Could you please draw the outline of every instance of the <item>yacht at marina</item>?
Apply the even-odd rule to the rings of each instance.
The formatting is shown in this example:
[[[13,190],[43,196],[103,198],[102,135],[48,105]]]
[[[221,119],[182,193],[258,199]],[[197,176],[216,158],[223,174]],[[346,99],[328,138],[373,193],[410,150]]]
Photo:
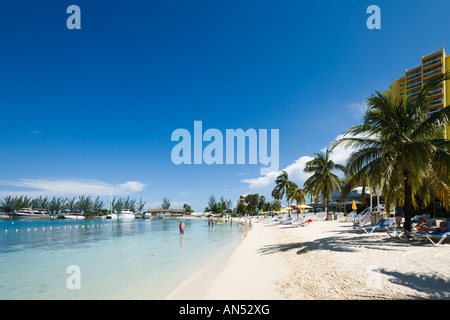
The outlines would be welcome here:
[[[11,219],[12,218],[30,218],[35,219],[50,218],[50,215],[46,212],[48,211],[39,209],[34,210],[30,208],[23,208],[12,214],[10,214]]]
[[[118,219],[124,220],[129,219],[135,219],[135,214],[131,211],[128,209],[123,209],[120,214],[117,215]]]

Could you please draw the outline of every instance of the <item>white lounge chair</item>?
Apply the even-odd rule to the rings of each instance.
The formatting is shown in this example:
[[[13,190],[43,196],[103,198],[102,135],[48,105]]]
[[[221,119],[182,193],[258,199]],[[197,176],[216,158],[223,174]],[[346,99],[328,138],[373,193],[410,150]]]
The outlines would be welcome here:
[[[305,219],[307,220],[296,222],[297,223],[292,223],[293,226],[297,227],[301,227],[309,225],[312,221],[312,219]]]

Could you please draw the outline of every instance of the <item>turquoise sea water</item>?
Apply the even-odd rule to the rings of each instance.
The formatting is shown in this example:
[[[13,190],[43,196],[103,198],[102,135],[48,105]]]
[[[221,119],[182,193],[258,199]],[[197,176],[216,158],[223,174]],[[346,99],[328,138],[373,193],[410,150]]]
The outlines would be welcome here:
[[[0,220],[0,299],[164,299],[197,270],[213,257],[231,249],[241,240],[247,230],[236,223],[232,227],[226,223],[217,225],[213,228],[206,227],[207,220],[186,220],[185,235],[179,235],[178,220],[95,220],[76,220],[52,219],[48,220]],[[68,279],[70,283],[80,283],[79,289],[67,285]],[[76,274],[70,270],[69,266],[75,266],[80,271]],[[79,275],[77,282],[73,282],[74,275]]]

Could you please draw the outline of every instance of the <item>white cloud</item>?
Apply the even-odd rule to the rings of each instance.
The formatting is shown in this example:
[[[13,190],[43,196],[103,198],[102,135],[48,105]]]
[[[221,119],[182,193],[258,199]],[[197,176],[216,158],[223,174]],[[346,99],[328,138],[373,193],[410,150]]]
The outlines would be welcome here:
[[[307,156],[302,156],[293,163],[289,165],[285,168],[279,171],[274,171],[260,177],[251,179],[244,179],[240,181],[249,184],[249,193],[257,193],[265,195],[266,197],[270,197],[272,191],[275,185],[275,179],[283,170],[287,172],[290,180],[294,182],[300,186],[304,185],[303,184],[310,175],[303,171],[307,162],[314,158]]]
[[[351,103],[346,106],[347,109],[349,109],[350,113],[354,118],[358,118],[359,119],[363,117],[367,109],[367,105],[364,103]]]
[[[283,170],[287,172],[290,180],[296,183],[300,187],[302,187],[304,182],[309,178],[311,174],[305,173],[304,170],[307,162],[314,158],[310,156],[302,156],[293,163],[281,170],[272,172],[258,178],[244,179],[240,181],[248,184],[248,193],[258,193],[267,197],[265,198],[271,198],[271,193],[275,185],[275,179]],[[345,165],[348,158],[352,152],[357,150],[351,147],[345,148],[342,144],[334,148],[330,156],[334,163]],[[336,141],[344,137],[342,133],[341,135],[337,136],[335,140],[331,142],[329,146],[321,149],[320,151],[324,153],[327,148],[331,149],[332,144]],[[335,173],[342,178],[342,173],[340,171]]]
[[[346,148],[345,146],[341,144],[334,148],[330,155],[330,156],[334,163],[339,164],[345,165],[348,158],[352,152],[356,150],[355,148],[349,147]],[[324,153],[325,152],[327,148],[331,149],[332,144],[336,141],[343,138],[345,134],[340,134],[342,135],[337,136],[335,140],[331,142],[329,147],[325,148],[322,148],[320,151]]]
[[[13,196],[18,195],[27,195],[31,197],[41,196],[57,196],[82,195],[105,196],[109,196],[111,192],[111,185],[113,188],[113,194],[119,196],[123,196],[142,191],[145,186],[145,184],[135,181],[128,181],[124,183],[112,185],[102,181],[85,179],[77,179],[73,178],[67,179],[48,178],[46,179],[20,179],[16,181],[0,181],[0,185],[12,187],[16,187],[29,189],[30,190],[0,191],[0,196],[5,196],[9,195]]]

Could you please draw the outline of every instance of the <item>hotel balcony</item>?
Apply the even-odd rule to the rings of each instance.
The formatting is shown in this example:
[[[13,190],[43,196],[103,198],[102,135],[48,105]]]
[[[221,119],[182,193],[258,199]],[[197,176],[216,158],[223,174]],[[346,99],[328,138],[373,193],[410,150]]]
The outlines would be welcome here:
[[[430,106],[434,106],[443,104],[443,96],[439,96],[437,97],[432,99],[430,103]]]
[[[441,107],[434,107],[430,109],[425,113],[425,117],[429,117],[435,113],[441,110],[443,108]]]
[[[442,62],[442,55],[440,54],[439,56],[433,57],[429,59],[424,59],[423,62],[423,68],[425,68],[434,65],[434,64]]]
[[[418,96],[422,89],[420,86],[419,88],[417,88],[407,92],[409,97],[409,98],[413,98],[417,96]]]
[[[435,95],[440,94],[444,91],[443,90],[442,84],[440,87],[436,88],[429,92],[429,96],[431,97]]]
[[[407,83],[406,87],[408,91],[409,90],[416,87],[421,86],[422,86],[422,80],[420,79],[416,80],[415,80],[408,83]]]
[[[422,73],[421,68],[420,70],[420,66],[419,69],[411,71],[408,71],[406,74],[406,80],[408,81],[416,78],[421,77]]]
[[[441,65],[436,68],[432,68],[426,71],[424,71],[423,78],[424,80],[430,78],[430,77],[439,73],[442,72],[442,67]]]

